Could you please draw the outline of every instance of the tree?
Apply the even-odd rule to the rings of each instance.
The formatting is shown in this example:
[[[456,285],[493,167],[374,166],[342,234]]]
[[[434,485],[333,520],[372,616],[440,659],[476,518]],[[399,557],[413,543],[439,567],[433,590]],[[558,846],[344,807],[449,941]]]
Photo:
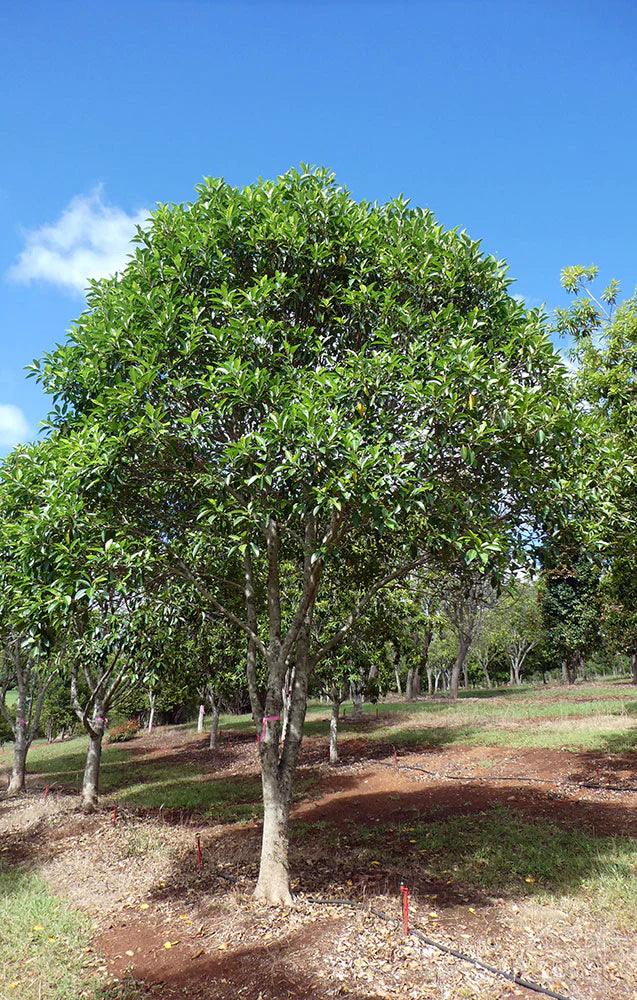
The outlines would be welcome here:
[[[333,652],[382,588],[447,550],[484,564],[494,552],[523,547],[534,534],[542,507],[560,497],[560,467],[573,418],[565,401],[565,370],[545,333],[542,317],[509,296],[507,271],[464,233],[443,231],[428,211],[410,208],[404,198],[382,205],[355,202],[326,170],[303,169],[238,190],[220,180],[204,181],[193,204],[160,207],[137,237],[137,249],[122,275],[92,284],[86,309],[66,342],[34,368],[43,385],[57,400],[50,421],[68,435],[90,426],[100,438],[98,499],[105,517],[126,528],[166,570],[192,583],[202,603],[243,632],[248,641],[247,678],[259,741],[264,803],[262,854],[256,894],[272,902],[289,903],[288,818],[311,672]],[[384,559],[360,600],[329,637],[313,638],[313,616],[327,567],[357,540],[384,550]],[[226,581],[243,575],[243,608],[224,603]],[[284,678],[293,665],[287,729],[281,742]]]
[[[48,448],[41,444],[21,447],[5,459],[0,468],[0,713],[13,730],[14,738],[13,768],[8,790],[10,795],[25,791],[27,754],[38,730],[45,696],[59,668],[59,658],[63,649],[61,611],[63,606],[58,584],[55,552],[50,545],[52,525],[59,514],[51,484],[52,468]],[[17,693],[15,717],[9,712],[6,702],[7,692],[12,689]]]
[[[510,668],[510,683],[520,685],[522,670],[529,655],[541,640],[542,626],[536,586],[528,581],[520,580],[512,580],[502,593],[494,610],[494,619],[493,626],[496,632],[496,642],[506,654]]]
[[[605,569],[602,596],[606,598],[605,626],[616,647],[632,658],[633,680],[637,685],[637,629],[635,625],[634,580],[637,568],[637,295],[618,305],[619,283],[613,279],[599,295],[591,290],[598,275],[598,267],[575,265],[562,270],[562,285],[574,298],[570,308],[557,311],[557,330],[573,339],[573,354],[576,365],[575,390],[591,426],[589,437],[591,445],[586,471],[587,481],[594,484],[587,497],[587,533],[594,538]]]
[[[548,644],[561,664],[563,680],[568,684],[573,684],[587,657],[598,646],[600,634],[599,572],[594,553],[589,552],[571,537],[553,541],[546,549],[544,556],[544,568],[538,589],[542,626]]]

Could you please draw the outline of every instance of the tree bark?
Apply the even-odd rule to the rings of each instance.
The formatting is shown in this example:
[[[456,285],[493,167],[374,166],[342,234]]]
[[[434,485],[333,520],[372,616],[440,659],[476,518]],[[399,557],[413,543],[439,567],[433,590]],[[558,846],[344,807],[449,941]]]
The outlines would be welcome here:
[[[338,749],[338,727],[340,712],[340,700],[333,699],[332,703],[329,739],[329,758],[330,764],[337,764],[339,760]]]
[[[202,704],[200,704],[198,716],[197,729],[197,733],[202,733],[204,728],[205,706]]]
[[[398,695],[402,697],[402,687],[400,677],[399,666],[397,661],[394,668]]]
[[[565,658],[562,662],[562,673],[563,683],[570,685],[575,684],[575,671],[571,662]]]
[[[434,692],[434,672],[431,668],[427,668],[427,677],[428,695],[429,697],[433,696]]]
[[[407,674],[405,692],[405,700],[409,702],[413,701],[414,695],[414,673],[413,668],[409,667]]]
[[[468,654],[470,646],[470,640],[461,633],[459,640],[458,652],[452,668],[449,689],[451,699],[455,701],[458,697],[460,676],[464,669],[466,658]]]
[[[86,813],[91,813],[96,810],[98,802],[102,747],[104,728],[104,720],[99,717],[92,721],[83,780],[81,798],[82,809]]]
[[[363,694],[361,685],[358,681],[351,684],[351,698],[353,707],[352,716],[353,719],[358,720],[362,719],[363,715]]]
[[[289,862],[288,857],[289,843],[288,826],[291,797],[291,784],[289,774],[280,775],[276,759],[267,754],[262,757],[262,781],[264,814],[261,853],[258,879],[255,891],[255,896],[275,905],[291,905],[292,900],[289,882]]]
[[[18,720],[16,727],[12,771],[7,792],[9,796],[18,795],[26,790],[26,759],[29,746],[26,734],[26,726]]]
[[[632,663],[632,683],[637,685],[637,649],[633,650],[631,661]]]
[[[155,712],[156,696],[153,692],[148,692],[149,708],[149,716],[147,729],[150,734],[153,729]]]
[[[212,708],[211,725],[209,739],[209,749],[214,750],[217,744],[220,713],[220,704],[216,701],[212,703]]]

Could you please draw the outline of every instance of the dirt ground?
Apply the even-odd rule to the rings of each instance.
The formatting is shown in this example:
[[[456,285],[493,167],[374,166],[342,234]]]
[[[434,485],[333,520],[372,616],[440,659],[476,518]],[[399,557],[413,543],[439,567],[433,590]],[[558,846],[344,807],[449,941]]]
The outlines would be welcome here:
[[[210,1000],[350,997],[356,1000],[453,1000],[464,997],[485,1000],[538,996],[401,933],[399,884],[404,880],[412,891],[412,923],[432,938],[578,1000],[634,1000],[637,996],[637,956],[634,936],[591,914],[584,903],[516,894],[495,896],[447,875],[431,875],[421,852],[414,853],[403,832],[407,823],[478,814],[500,804],[532,821],[540,816],[566,828],[637,837],[637,799],[634,755],[449,747],[418,753],[360,740],[343,743],[343,762],[336,771],[325,764],[323,741],[307,740],[300,770],[310,792],[293,809],[291,862],[297,903],[291,911],[266,908],[250,897],[258,863],[259,823],[212,824],[193,813],[120,808],[115,827],[108,808],[87,819],[78,816],[75,796],[33,793],[18,805],[0,802],[1,857],[35,868],[63,895],[92,915],[95,931],[92,956],[103,977],[136,984],[140,996]],[[134,741],[129,750],[138,758],[205,762],[211,775],[256,774],[256,754],[253,739],[226,733],[216,754],[207,753],[204,738],[175,730],[162,730]],[[374,860],[359,850],[359,835],[376,824],[396,828],[395,841]],[[360,908],[313,901],[355,899]],[[196,837],[203,846],[203,867],[197,864]],[[625,791],[580,787],[583,782]]]

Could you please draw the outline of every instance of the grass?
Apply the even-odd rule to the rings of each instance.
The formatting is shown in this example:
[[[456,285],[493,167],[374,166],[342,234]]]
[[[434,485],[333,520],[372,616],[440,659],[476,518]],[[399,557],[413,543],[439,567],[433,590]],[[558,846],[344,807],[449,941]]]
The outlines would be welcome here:
[[[0,996],[9,1000],[12,996],[24,1000],[119,1000],[132,1000],[135,995],[125,986],[104,986],[103,963],[89,952],[91,925],[88,919],[52,894],[46,883],[36,874],[19,869],[0,868]],[[102,966],[102,971],[98,973],[96,966]]]
[[[391,701],[365,707],[364,722],[353,721],[351,711],[343,717],[340,728],[341,742],[356,739],[418,749],[435,748],[449,745],[518,748],[539,748],[624,753],[637,748],[637,703],[634,687],[625,683],[596,682],[567,689],[553,686],[535,688],[525,687],[463,693],[456,704],[441,700],[409,703]],[[141,807],[200,811],[206,818],[220,822],[255,819],[260,815],[260,783],[255,776],[224,777],[206,773],[195,759],[149,760],[134,752],[134,744],[122,746],[105,744],[100,788],[105,802],[118,801]],[[29,773],[39,773],[42,783],[80,788],[87,739],[81,737],[61,744],[34,743],[29,756]],[[305,728],[307,736],[327,740],[330,707],[316,702],[309,705]],[[221,730],[233,734],[252,732],[254,728],[250,716],[222,716]],[[0,753],[0,764],[10,761],[10,746]],[[309,788],[300,781],[296,794],[302,795]]]
[[[465,890],[491,893],[515,899],[530,897],[561,906],[573,901],[585,904],[589,912],[596,912],[622,929],[631,930],[637,920],[637,842],[628,838],[595,836],[576,829],[568,830],[542,820],[531,823],[505,807],[497,806],[476,815],[454,817],[418,824],[358,826],[346,834],[347,844],[342,845],[343,831],[323,821],[316,823],[295,823],[292,828],[294,840],[319,836],[326,845],[356,853],[362,868],[371,859],[395,855],[398,862],[410,857],[412,867],[427,877],[460,886]]]

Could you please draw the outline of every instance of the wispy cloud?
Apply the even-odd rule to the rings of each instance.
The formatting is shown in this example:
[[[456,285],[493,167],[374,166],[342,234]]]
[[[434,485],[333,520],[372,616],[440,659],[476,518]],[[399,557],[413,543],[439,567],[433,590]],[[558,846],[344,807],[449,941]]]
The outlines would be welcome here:
[[[102,190],[99,186],[88,194],[74,197],[56,221],[25,233],[25,246],[7,274],[11,280],[28,283],[42,281],[54,284],[76,293],[85,291],[89,278],[105,277],[122,270],[131,251],[130,241],[134,234],[136,226],[144,224],[149,213],[145,210],[141,210],[130,215],[116,206],[106,203]]]
[[[23,441],[29,436],[29,426],[23,412],[19,407],[12,404],[0,404],[0,448],[10,448]]]

